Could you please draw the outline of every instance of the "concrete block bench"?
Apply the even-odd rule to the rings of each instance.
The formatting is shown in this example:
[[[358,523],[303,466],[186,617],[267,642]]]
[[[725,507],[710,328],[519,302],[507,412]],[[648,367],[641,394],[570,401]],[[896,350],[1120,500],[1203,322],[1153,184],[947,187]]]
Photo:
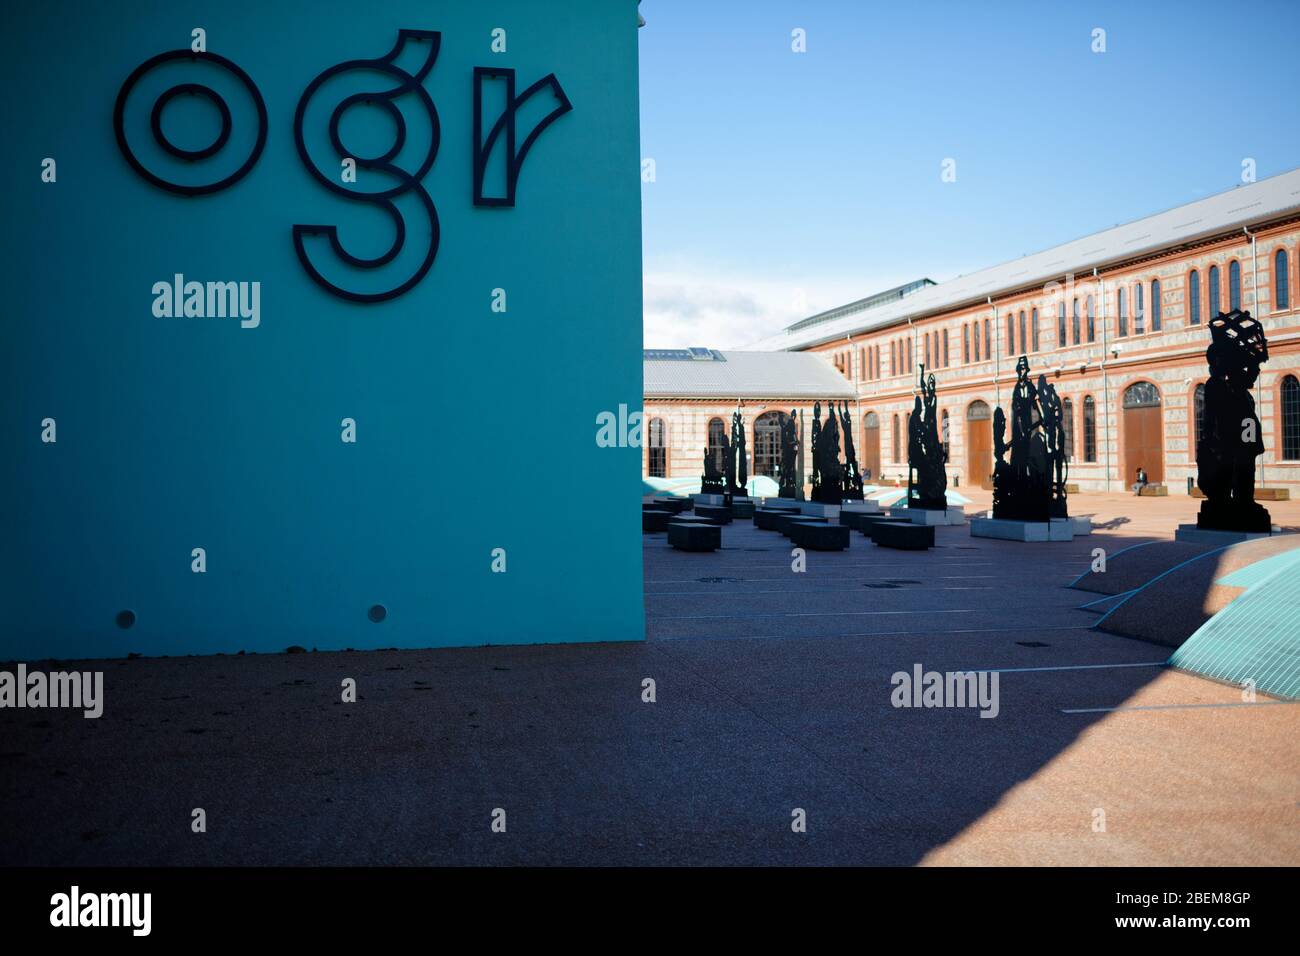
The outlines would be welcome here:
[[[1288,488],[1270,488],[1256,487],[1254,494],[1254,500],[1259,501],[1281,501],[1290,500],[1290,492]]]
[[[704,521],[671,520],[667,527],[668,541],[671,546],[681,550],[697,552],[713,551],[721,547],[721,527]]]
[[[843,550],[849,547],[850,528],[842,525],[833,525],[823,519],[819,520],[802,519],[790,522],[788,535],[792,543],[800,547],[821,551],[836,550]]]
[[[734,518],[745,519],[753,518],[756,508],[752,500],[741,501],[736,499],[731,506],[731,513]]]
[[[694,509],[694,513],[697,518],[707,519],[719,525],[731,523],[733,516],[732,510],[725,506],[697,504]]]
[[[672,512],[665,510],[657,510],[643,509],[643,533],[656,533],[666,531],[670,519],[675,517]]]
[[[907,522],[888,521],[875,523],[872,530],[872,539],[879,546],[907,550],[924,550],[933,547],[935,533],[933,525],[921,525]]]
[[[879,524],[912,524],[910,518],[904,517],[897,517],[881,514],[867,514],[859,516],[859,530],[868,537],[872,537],[875,526]]]
[[[1066,495],[1079,494],[1080,492],[1079,485],[1075,483],[1066,483],[1064,491],[1065,490]]]
[[[838,516],[838,521],[839,525],[853,530],[863,531],[863,518],[877,518],[881,516],[876,513],[857,511],[842,510]]]
[[[1139,496],[1168,496],[1168,490],[1164,484],[1147,484],[1140,489]]]
[[[776,529],[789,538],[791,525],[796,522],[809,522],[829,525],[828,519],[821,517],[810,516],[798,514],[779,515],[776,520]]]
[[[686,498],[653,498],[648,507],[659,510],[668,510],[676,514],[692,509],[692,502]]]
[[[785,509],[774,509],[760,508],[755,510],[753,517],[754,527],[763,530],[779,530],[776,523],[778,519],[783,516],[788,518],[793,514],[799,514]]]

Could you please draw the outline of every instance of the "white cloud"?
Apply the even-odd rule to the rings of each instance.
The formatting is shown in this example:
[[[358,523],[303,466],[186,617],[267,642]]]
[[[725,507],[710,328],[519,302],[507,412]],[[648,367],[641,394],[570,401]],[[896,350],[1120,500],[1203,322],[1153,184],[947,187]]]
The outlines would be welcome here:
[[[916,277],[874,277],[836,278],[810,277],[804,281],[678,269],[670,271],[647,271],[644,276],[644,346],[650,349],[696,346],[729,349],[746,347],[802,318],[894,286]]]

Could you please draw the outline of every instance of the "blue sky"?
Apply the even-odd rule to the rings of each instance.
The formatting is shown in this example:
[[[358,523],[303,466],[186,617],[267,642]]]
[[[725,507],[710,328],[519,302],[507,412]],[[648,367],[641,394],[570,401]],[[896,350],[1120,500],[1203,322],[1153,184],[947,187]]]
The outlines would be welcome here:
[[[923,275],[940,281],[1239,185],[1243,159],[1252,158],[1260,179],[1300,166],[1300,2],[1265,0],[1247,6],[1222,3],[877,3],[866,0],[643,0],[640,61],[642,155],[655,162],[655,182],[642,184],[647,346],[742,347],[802,316]],[[805,30],[807,53],[793,53],[791,31]],[[1106,52],[1092,53],[1094,27],[1105,29]],[[941,163],[955,159],[956,182],[941,182]]]

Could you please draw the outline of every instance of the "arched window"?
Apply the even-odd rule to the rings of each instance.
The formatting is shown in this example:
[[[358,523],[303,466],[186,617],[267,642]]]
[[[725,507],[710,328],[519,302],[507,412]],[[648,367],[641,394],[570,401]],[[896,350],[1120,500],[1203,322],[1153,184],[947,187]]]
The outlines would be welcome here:
[[[1274,281],[1275,285],[1274,295],[1275,309],[1280,310],[1289,309],[1289,263],[1286,249],[1278,249],[1275,255],[1274,269],[1275,275]]]
[[[991,320],[985,317],[984,325],[985,354],[986,358],[992,358],[994,355],[994,344],[991,335]]]
[[[1193,453],[1199,446],[1204,420],[1205,390],[1204,383],[1196,385],[1193,396],[1193,433],[1192,437]]]
[[[1241,286],[1240,263],[1236,260],[1232,260],[1229,265],[1229,304],[1230,310],[1236,310],[1241,308]]]
[[[781,454],[781,430],[787,416],[785,412],[773,411],[758,416],[753,425],[753,474],[771,477],[778,476]]]
[[[666,432],[666,426],[663,418],[652,418],[649,425],[648,470],[649,477],[663,478],[667,477],[667,468],[668,462]]]
[[[1157,278],[1151,282],[1151,328],[1153,332],[1160,331],[1162,326],[1161,284]]]
[[[1288,375],[1283,378],[1281,385],[1282,437],[1282,458],[1289,461],[1300,460],[1300,381],[1293,375]]]
[[[962,329],[963,353],[963,364],[969,364],[971,360],[970,347],[970,329],[968,324],[963,324]]]
[[[1031,312],[1031,320],[1032,332],[1031,334],[1033,351],[1036,352],[1040,350],[1039,324],[1038,319],[1038,311],[1035,307]]]
[[[1139,335],[1145,333],[1145,320],[1144,287],[1143,283],[1139,282],[1134,286],[1134,312],[1133,316],[1134,334]]]
[[[1222,310],[1222,304],[1220,294],[1220,273],[1217,265],[1212,265],[1208,272],[1208,306],[1207,321],[1213,321]]]
[[[943,367],[947,368],[949,365],[949,330],[945,328],[942,334],[943,347],[942,352],[942,361]]]
[[[1020,350],[1023,352],[1028,352],[1029,346],[1029,340],[1027,335],[1026,312],[1022,309],[1019,313],[1019,334]]]
[[[900,426],[899,417],[896,413],[892,416],[891,449],[892,462],[896,464],[900,462]]]
[[[910,375],[915,366],[913,359],[913,349],[912,340],[909,338],[906,343],[908,374]]]
[[[973,354],[975,363],[980,361],[980,326],[978,320],[972,321],[973,333]]]
[[[1058,313],[1058,347],[1065,347],[1067,343],[1066,314],[1066,305],[1064,299],[1059,302]]]
[[[1075,298],[1072,303],[1072,342],[1076,345],[1080,344],[1081,340],[1081,325],[1079,300]]]
[[[1128,335],[1128,323],[1126,297],[1126,290],[1121,286],[1117,291],[1117,310],[1118,332],[1119,336],[1123,337]]]
[[[1064,438],[1065,461],[1072,461],[1074,457],[1074,437],[1073,404],[1072,399],[1066,397],[1062,403],[1062,411]]]
[[[975,400],[968,406],[967,415],[968,421],[988,420],[991,416],[990,406],[982,400]]]
[[[1126,409],[1154,406],[1159,406],[1161,402],[1159,391],[1153,383],[1143,381],[1132,384],[1124,391],[1122,407]]]
[[[1015,356],[1015,342],[1016,338],[1015,333],[1015,313],[1009,310],[1005,322],[1006,356]]]
[[[1095,302],[1093,296],[1089,295],[1086,300],[1086,336],[1089,343],[1095,342],[1096,330],[1096,321]]]
[[[1188,306],[1189,324],[1196,325],[1201,324],[1200,276],[1198,271],[1194,269],[1190,272],[1188,279],[1188,289],[1187,296]]]
[[[724,456],[723,447],[726,430],[723,420],[719,417],[714,417],[709,422],[707,430],[707,446],[709,454],[718,470],[722,471],[724,464]]]
[[[1094,396],[1088,395],[1083,399],[1083,461],[1088,462],[1097,462],[1096,441],[1096,404]]]

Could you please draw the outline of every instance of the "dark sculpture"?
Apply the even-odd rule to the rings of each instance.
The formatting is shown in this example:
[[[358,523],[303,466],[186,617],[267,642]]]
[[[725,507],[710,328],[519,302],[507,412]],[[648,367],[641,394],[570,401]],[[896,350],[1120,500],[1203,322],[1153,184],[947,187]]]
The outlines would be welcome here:
[[[814,407],[812,451],[814,467],[812,496],[814,501],[837,505],[842,503],[842,466],[839,459],[840,449],[839,429],[834,403],[830,404],[825,425],[820,424],[820,401]]]
[[[798,439],[796,421],[796,411],[792,410],[789,416],[784,416],[781,425],[781,457],[779,475],[779,497],[792,499],[796,498]]]
[[[914,410],[908,421],[908,451],[909,473],[907,507],[934,510],[947,510],[946,492],[947,486],[944,452],[939,433],[936,386],[933,374],[926,381],[923,364],[919,373],[920,394],[914,400]]]
[[[1068,518],[1068,508],[1065,489],[1068,477],[1068,463],[1066,455],[1063,405],[1053,385],[1047,382],[1045,376],[1040,375],[1038,385],[1043,421],[1044,435],[1048,449],[1050,496],[1050,516],[1054,518]]]
[[[1022,355],[1017,362],[1017,381],[1012,391],[1011,412],[1011,438],[1009,446],[1005,438],[1006,417],[1001,408],[996,409],[994,420],[995,466],[993,518],[1037,522],[1068,516],[1065,495],[1066,464],[1061,403],[1053,387],[1040,374],[1037,387],[1029,379],[1027,358]],[[1004,461],[1004,455],[1010,450],[1010,462]]]
[[[817,491],[821,482],[819,463],[819,454],[821,426],[820,421],[821,407],[820,402],[816,402],[814,406],[811,425],[811,441],[810,445],[811,455],[811,466],[812,470],[810,482],[813,490],[813,500],[818,500]]]
[[[1260,365],[1268,360],[1268,345],[1262,326],[1246,311],[1236,310],[1218,315],[1210,322],[1211,342],[1206,354],[1210,376],[1205,386],[1203,420],[1197,444],[1198,485],[1207,497],[1201,506],[1197,524],[1202,529],[1270,534],[1272,527],[1269,511],[1254,500],[1255,459],[1263,453],[1262,429],[1250,391],[1259,376]]]
[[[863,500],[863,480],[856,457],[855,445],[853,439],[852,423],[847,402],[843,402],[841,406],[840,416],[844,441],[845,465],[842,498],[846,500]]]
[[[719,466],[719,457],[726,461],[726,438],[724,434],[721,454],[715,453],[713,449],[706,444],[704,455],[704,472],[701,479],[701,493],[721,495],[725,492],[722,472]]]
[[[730,446],[729,468],[727,474],[727,495],[743,497],[747,495],[748,470],[744,421],[741,411],[737,408],[732,417],[732,436]]]

